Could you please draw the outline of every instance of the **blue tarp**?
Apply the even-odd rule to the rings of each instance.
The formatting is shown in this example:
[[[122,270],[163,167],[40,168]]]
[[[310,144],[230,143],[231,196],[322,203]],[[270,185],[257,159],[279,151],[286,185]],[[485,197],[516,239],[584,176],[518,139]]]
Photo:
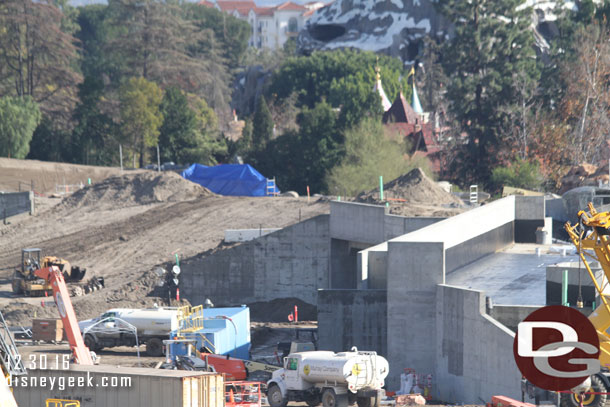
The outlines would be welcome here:
[[[267,196],[267,178],[262,175],[251,166],[247,164],[226,164],[210,167],[199,164],[194,164],[180,174],[186,179],[199,184],[220,195],[237,196]],[[275,186],[275,193],[281,192]]]

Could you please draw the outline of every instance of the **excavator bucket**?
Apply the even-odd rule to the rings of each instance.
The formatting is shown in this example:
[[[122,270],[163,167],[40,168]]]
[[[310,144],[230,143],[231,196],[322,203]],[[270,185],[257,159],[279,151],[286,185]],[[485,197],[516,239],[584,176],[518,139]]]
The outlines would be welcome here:
[[[81,281],[84,277],[86,273],[86,269],[85,268],[81,268],[77,266],[72,266],[69,274],[66,279],[70,282],[74,282]]]

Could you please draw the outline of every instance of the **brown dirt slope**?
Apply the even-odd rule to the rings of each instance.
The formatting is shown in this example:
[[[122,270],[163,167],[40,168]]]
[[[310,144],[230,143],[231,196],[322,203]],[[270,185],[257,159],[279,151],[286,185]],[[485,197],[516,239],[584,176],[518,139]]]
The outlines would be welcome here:
[[[50,299],[13,297],[10,285],[11,270],[18,264],[21,249],[27,247],[40,247],[44,253],[66,258],[73,264],[87,268],[87,278],[94,275],[105,277],[106,289],[81,297],[72,298],[78,318],[83,319],[98,315],[109,308],[150,306],[161,299],[149,296],[158,280],[151,271],[158,266],[173,261],[175,252],[181,257],[190,257],[215,248],[223,241],[225,229],[284,227],[329,211],[327,202],[313,202],[309,205],[306,199],[286,197],[262,198],[217,196],[173,173],[134,173],[101,181],[61,200],[36,196],[37,214],[14,220],[8,225],[0,225],[0,308],[10,322],[29,326],[33,317],[52,317],[58,315]],[[50,306],[41,307],[41,300]]]
[[[23,160],[4,158],[0,158],[0,191],[14,192],[20,190],[30,190],[32,183],[36,192],[46,194],[55,192],[56,185],[63,184],[87,184],[88,177],[95,183],[113,175],[121,175],[120,168],[91,166],[40,161],[34,160]]]
[[[63,200],[62,206],[68,208],[78,208],[84,206],[94,207],[98,209],[102,206],[124,206],[143,205],[164,202],[174,202],[185,201],[215,195],[206,188],[185,179],[175,172],[155,172],[147,171],[131,173],[120,176],[112,176],[99,183],[87,186]]]
[[[417,168],[389,182],[384,185],[384,197],[386,200],[399,199],[403,199],[408,203],[435,205],[439,206],[442,205],[462,205],[462,201],[457,197],[447,192],[441,188],[423,172],[420,168]],[[370,191],[361,193],[355,200],[366,203],[380,203],[379,188]]]

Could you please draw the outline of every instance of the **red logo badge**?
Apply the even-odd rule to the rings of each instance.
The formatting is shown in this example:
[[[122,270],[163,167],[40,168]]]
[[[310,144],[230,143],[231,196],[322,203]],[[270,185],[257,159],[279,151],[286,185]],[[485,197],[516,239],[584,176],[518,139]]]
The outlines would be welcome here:
[[[547,306],[533,312],[519,324],[513,347],[514,354],[517,365],[523,376],[537,387],[547,390],[556,391],[569,390],[579,385],[591,375],[600,371],[599,354],[599,341],[596,330],[588,319],[579,311],[563,306]]]

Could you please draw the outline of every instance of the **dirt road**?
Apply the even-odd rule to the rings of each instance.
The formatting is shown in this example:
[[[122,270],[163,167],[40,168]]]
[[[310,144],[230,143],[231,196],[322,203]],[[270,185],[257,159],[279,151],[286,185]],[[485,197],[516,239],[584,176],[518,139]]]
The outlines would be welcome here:
[[[0,225],[0,305],[6,319],[16,324],[29,325],[33,317],[54,317],[57,311],[51,307],[41,307],[41,298],[15,298],[11,293],[10,280],[13,268],[20,262],[20,249],[27,247],[40,247],[45,253],[69,259],[75,265],[87,268],[87,276],[104,276],[107,288],[87,296],[72,298],[78,318],[94,317],[109,308],[123,306],[130,307],[151,306],[160,299],[148,296],[158,280],[152,271],[156,266],[173,261],[176,253],[181,257],[189,257],[215,248],[223,242],[225,229],[284,227],[330,210],[327,202],[313,202],[309,205],[306,199],[286,197],[265,198],[217,196],[202,188],[193,190],[194,184],[175,174],[153,174],[131,175],[111,180],[103,191],[94,185],[87,189],[76,199],[71,198],[57,199],[37,197],[38,212],[36,216],[22,218],[8,225]]]

